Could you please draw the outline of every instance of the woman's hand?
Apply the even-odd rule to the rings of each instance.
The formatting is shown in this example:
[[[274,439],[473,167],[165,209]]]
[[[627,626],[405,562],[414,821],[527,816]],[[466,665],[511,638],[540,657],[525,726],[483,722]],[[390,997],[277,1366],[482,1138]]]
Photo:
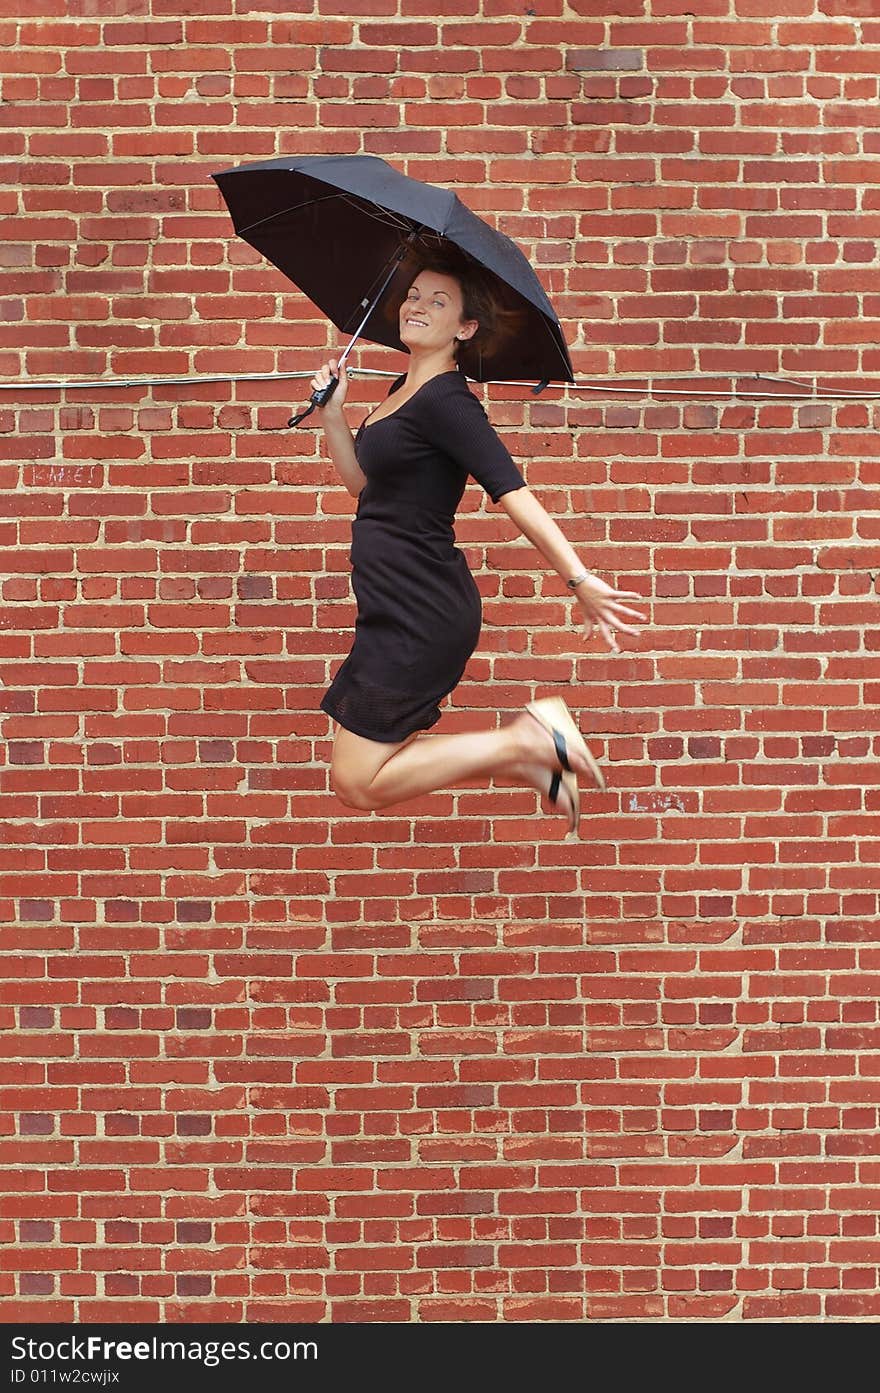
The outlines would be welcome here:
[[[340,414],[347,395],[348,385],[347,371],[344,364],[340,367],[336,359],[331,359],[318,370],[311,380],[312,391],[320,390],[328,385],[334,377],[338,379],[338,383],[332,395],[324,407],[318,409],[331,414]]]
[[[326,387],[335,377],[338,381],[335,390],[324,407],[318,407],[323,431],[323,440],[342,482],[351,496],[358,498],[366,483],[366,477],[358,465],[353,436],[342,409],[347,394],[348,382],[344,364],[331,359],[316,372],[311,381],[313,391],[318,391]]]
[[[588,638],[592,638],[596,627],[614,652],[620,651],[616,636],[617,631],[638,636],[641,631],[625,621],[625,615],[645,622],[647,616],[622,602],[632,599],[639,600],[644,599],[636,592],[618,591],[593,574],[588,574],[574,592],[576,600],[583,612]]]

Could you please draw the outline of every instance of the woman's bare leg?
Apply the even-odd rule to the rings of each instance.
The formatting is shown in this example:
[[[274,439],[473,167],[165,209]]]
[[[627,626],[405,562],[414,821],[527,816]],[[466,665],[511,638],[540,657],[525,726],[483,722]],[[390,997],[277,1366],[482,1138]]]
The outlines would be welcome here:
[[[520,781],[546,794],[549,786],[549,772],[559,767],[552,736],[536,719],[525,712],[503,729],[443,736],[418,735],[398,744],[370,741],[341,728],[336,733],[330,777],[336,794],[351,807],[379,810],[416,796],[469,781],[499,775]],[[572,768],[589,776],[589,767],[578,750],[568,749]],[[564,790],[560,792],[559,810],[573,813]]]

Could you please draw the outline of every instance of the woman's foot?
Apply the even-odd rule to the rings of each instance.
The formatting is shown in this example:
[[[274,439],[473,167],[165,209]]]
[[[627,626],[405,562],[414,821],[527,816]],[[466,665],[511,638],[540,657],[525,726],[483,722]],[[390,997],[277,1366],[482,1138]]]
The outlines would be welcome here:
[[[509,773],[540,793],[568,817],[570,833],[577,831],[580,809],[577,774],[586,775],[600,789],[605,790],[605,781],[601,769],[585,742],[562,698],[549,698],[531,704],[514,721],[508,729],[515,753],[514,763]]]
[[[576,830],[579,818],[579,804],[576,776],[563,772],[555,742],[551,734],[537,719],[527,712],[522,712],[507,729],[513,739],[516,759],[507,772],[512,779],[536,790],[554,809],[567,817],[569,833]],[[584,761],[568,757],[573,772],[582,766],[587,773],[588,767]]]
[[[527,714],[546,730],[554,744],[561,767],[577,772],[589,774],[591,780],[601,791],[605,791],[606,785],[604,775],[595,757],[584,740],[582,734],[563,698],[553,697],[530,703],[526,708]]]
[[[517,762],[522,765],[537,765],[541,768],[559,769],[561,764],[555,740],[544,720],[527,710],[515,718],[508,729],[515,742]],[[565,743],[565,751],[572,772],[586,775],[598,787],[604,790],[605,784],[601,769],[578,731],[576,737],[564,727],[558,727]],[[573,724],[569,715],[568,720]]]
[[[557,783],[557,773],[538,763],[523,763],[510,770],[510,776],[523,784],[536,790],[544,799],[549,801],[554,811],[565,814],[568,821],[568,829],[571,833],[577,829],[579,808],[569,782],[559,777]],[[551,797],[555,782],[556,784],[556,797]]]

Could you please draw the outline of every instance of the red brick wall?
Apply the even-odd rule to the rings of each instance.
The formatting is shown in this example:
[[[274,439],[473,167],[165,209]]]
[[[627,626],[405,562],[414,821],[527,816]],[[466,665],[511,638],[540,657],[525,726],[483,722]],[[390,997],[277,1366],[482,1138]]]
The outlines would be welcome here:
[[[757,371],[857,388],[879,380],[878,19],[850,0],[621,0],[616,6],[556,0],[336,0],[232,7],[230,0],[31,0],[0,25],[3,377],[194,375],[190,386],[0,393],[2,872],[4,1201],[0,1286],[7,1320],[526,1321],[878,1317],[878,694],[878,440],[872,400],[794,402],[798,389],[747,380]],[[532,255],[561,314],[581,379],[608,384],[593,394],[490,389],[488,409],[537,493],[592,568],[650,600],[651,624],[624,656],[583,642],[556,579],[473,485],[458,530],[485,601],[483,641],[439,729],[474,729],[507,717],[535,693],[565,692],[606,763],[609,792],[585,795],[585,839],[573,846],[529,793],[506,787],[447,790],[382,815],[351,812],[328,791],[329,726],[317,702],[351,639],[347,547],[352,507],[310,429],[283,429],[299,383],[199,383],[204,374],[310,370],[336,338],[279,274],[236,240],[209,172],[282,153],[377,153],[413,175],[451,185]],[[611,387],[647,373],[691,394],[615,395]],[[779,402],[694,395],[730,385],[782,398]],[[380,390],[361,378],[353,418]]]

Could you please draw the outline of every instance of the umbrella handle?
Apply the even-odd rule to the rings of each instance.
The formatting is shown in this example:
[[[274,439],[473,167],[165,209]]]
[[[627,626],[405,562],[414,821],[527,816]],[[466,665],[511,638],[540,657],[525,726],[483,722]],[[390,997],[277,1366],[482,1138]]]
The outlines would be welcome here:
[[[311,395],[308,407],[303,411],[289,419],[288,426],[295,427],[318,407],[323,407],[329,400],[338,385],[339,377],[332,377],[330,381],[325,387],[315,390]]]
[[[329,401],[339,383],[339,378],[336,376],[332,376],[330,382],[324,387],[313,392],[311,399],[315,406],[322,407]]]

